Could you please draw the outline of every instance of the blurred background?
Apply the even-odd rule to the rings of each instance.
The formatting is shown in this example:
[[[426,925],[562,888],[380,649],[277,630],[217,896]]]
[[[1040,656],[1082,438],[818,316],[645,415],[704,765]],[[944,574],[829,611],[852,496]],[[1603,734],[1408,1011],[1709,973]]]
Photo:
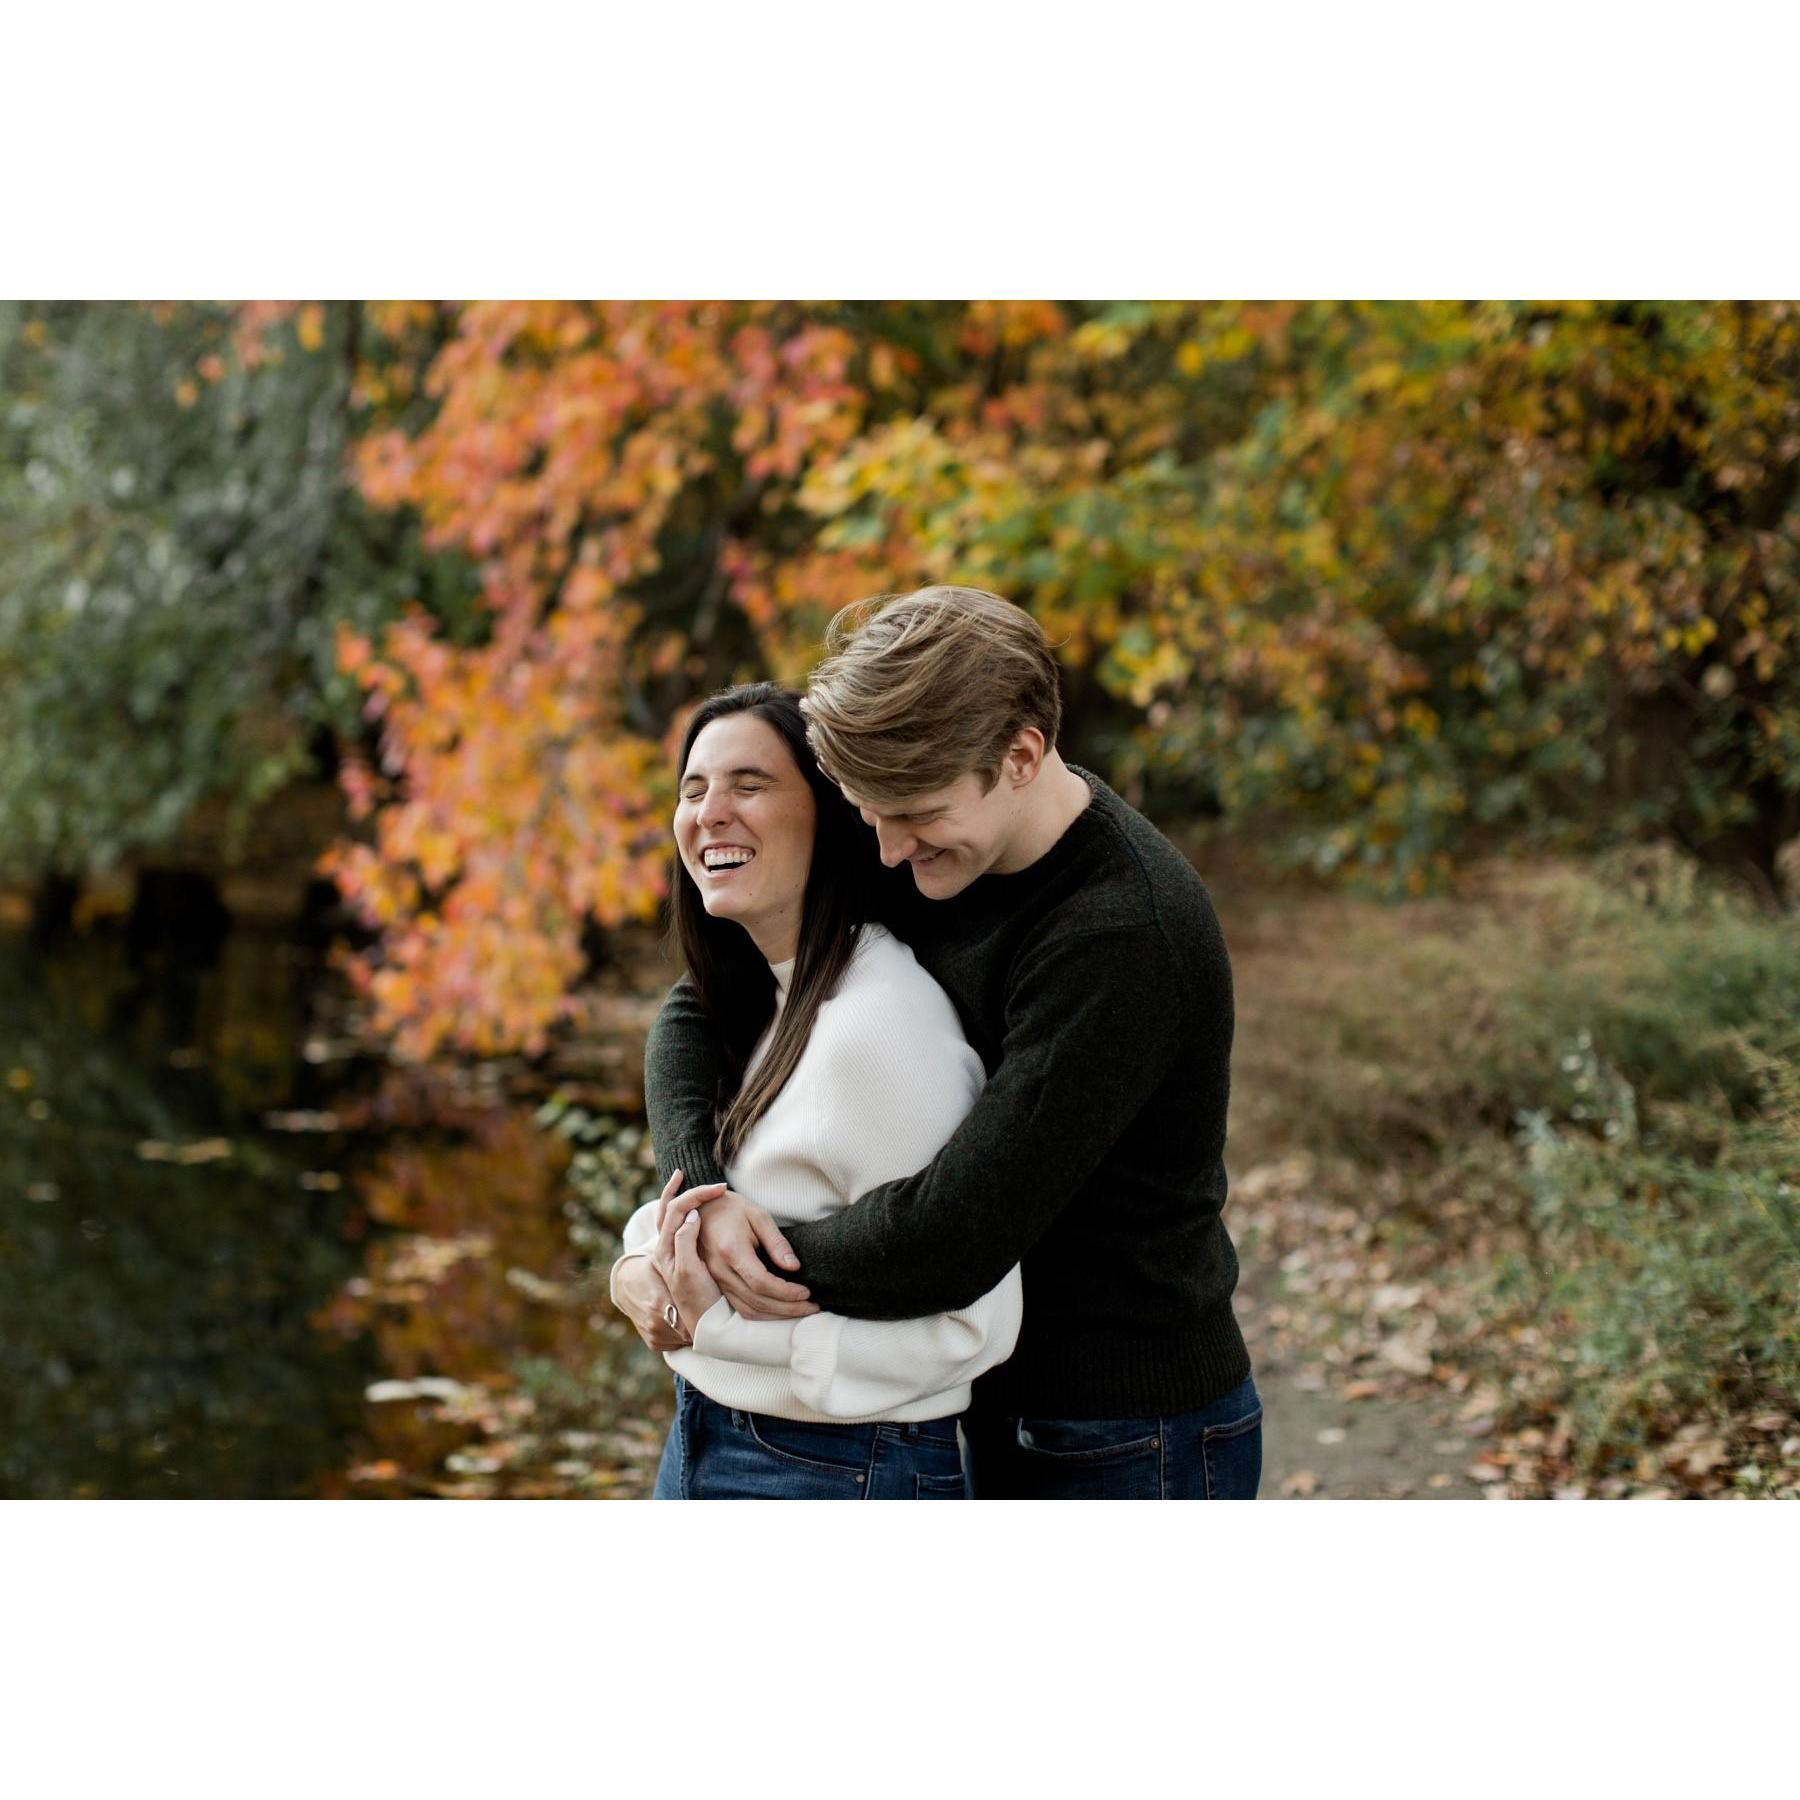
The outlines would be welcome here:
[[[1715,303],[398,303],[0,304],[0,1495],[643,1495],[668,1411],[667,1377],[605,1300],[616,1229],[654,1183],[641,1117],[642,1034],[676,969],[660,945],[673,736],[697,697],[754,675],[803,683],[828,616],[851,599],[943,579],[990,587],[1032,608],[1060,648],[1070,757],[1102,774],[1190,854],[1217,900],[1239,986],[1228,1219],[1244,1267],[1242,1311],[1269,1412],[1265,1495],[1768,1495],[1800,1492],[1800,305]]]

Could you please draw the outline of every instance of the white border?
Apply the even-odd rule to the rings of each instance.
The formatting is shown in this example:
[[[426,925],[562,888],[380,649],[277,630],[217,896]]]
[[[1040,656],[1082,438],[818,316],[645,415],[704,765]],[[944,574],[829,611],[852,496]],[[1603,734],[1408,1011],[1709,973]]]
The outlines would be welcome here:
[[[297,12],[175,0],[160,7],[31,9],[9,23],[0,146],[8,170],[0,291],[18,297],[476,296],[543,294],[784,296],[1401,296],[1784,297],[1800,291],[1789,182],[1800,14],[1725,0],[1708,7],[1543,0],[1461,9],[1389,0],[1273,7],[921,0],[901,11],[806,3],[671,8],[319,1]]]
[[[9,1575],[3,1669],[11,1726],[8,1775],[19,1793],[91,1795],[167,1786],[192,1796],[541,1792],[552,1782],[635,1797],[714,1788],[826,1793],[1179,1791],[1448,1793],[1476,1795],[1782,1791],[1800,1562],[1792,1553],[1792,1513],[1771,1503],[1703,1506],[1336,1502],[1255,1507],[869,1508],[389,1503],[21,1502],[0,1509]]]

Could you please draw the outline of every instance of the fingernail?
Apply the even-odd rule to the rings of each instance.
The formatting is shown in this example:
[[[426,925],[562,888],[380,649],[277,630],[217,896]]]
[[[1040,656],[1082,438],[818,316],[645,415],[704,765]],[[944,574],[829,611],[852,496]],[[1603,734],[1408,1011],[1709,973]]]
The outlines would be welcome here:
[[[697,1210],[690,1210],[686,1218],[686,1223],[691,1224],[696,1223],[699,1218],[699,1214]]]
[[[682,1177],[683,1171],[679,1168],[674,1168],[671,1173],[671,1180]]]

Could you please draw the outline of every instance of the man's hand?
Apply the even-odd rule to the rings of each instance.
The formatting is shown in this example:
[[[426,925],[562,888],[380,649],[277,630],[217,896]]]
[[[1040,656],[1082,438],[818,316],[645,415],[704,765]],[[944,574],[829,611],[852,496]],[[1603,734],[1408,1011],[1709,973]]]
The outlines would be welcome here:
[[[800,1262],[767,1211],[734,1191],[697,1189],[684,1203],[700,1208],[699,1252],[706,1269],[741,1317],[762,1321],[797,1318],[816,1313],[821,1309],[809,1299],[809,1289],[771,1274],[757,1254],[760,1246],[780,1265],[797,1270]]]

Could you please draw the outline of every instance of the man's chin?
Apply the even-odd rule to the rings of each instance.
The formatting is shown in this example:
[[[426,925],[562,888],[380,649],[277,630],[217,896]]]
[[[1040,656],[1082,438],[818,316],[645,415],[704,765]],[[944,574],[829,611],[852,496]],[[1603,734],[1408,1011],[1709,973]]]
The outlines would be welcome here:
[[[953,897],[964,885],[953,866],[944,858],[939,858],[931,864],[921,867],[916,863],[911,866],[916,889],[926,898],[941,899]]]

